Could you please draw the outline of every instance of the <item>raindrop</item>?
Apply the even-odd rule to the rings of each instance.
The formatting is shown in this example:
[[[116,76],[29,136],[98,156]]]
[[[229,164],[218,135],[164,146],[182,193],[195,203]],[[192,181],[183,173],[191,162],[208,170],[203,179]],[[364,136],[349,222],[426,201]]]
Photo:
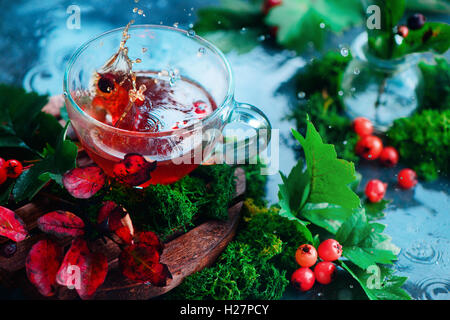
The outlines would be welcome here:
[[[202,47],[198,49],[198,53],[196,54],[200,57],[202,56],[206,53],[206,49],[203,47]]]
[[[353,72],[355,75],[359,75],[360,73],[360,69],[359,68],[355,68]]]
[[[187,34],[188,36],[193,37],[196,35],[195,31],[191,29],[190,29]]]
[[[261,35],[256,39],[260,42],[263,42],[265,39],[265,35]]]
[[[173,27],[178,28],[179,24],[179,22],[175,22],[173,25]]]
[[[340,96],[344,96],[342,95],[344,94],[342,90],[338,92],[339,97]]]
[[[306,95],[306,93],[302,91],[298,93],[297,96],[299,99],[304,99]]]
[[[349,55],[349,52],[347,48],[343,47],[340,52],[342,56],[346,57],[347,56]]]
[[[217,24],[221,25],[219,24],[223,23],[219,20],[218,19]]]
[[[247,30],[244,26],[240,31],[241,34],[243,34],[247,32]]]
[[[325,23],[321,22],[323,23],[319,23],[321,24],[319,25],[321,29],[324,29],[326,27]]]
[[[138,12],[138,8],[136,7],[134,8],[133,9],[133,13],[137,13]]]
[[[192,24],[191,22],[188,26],[190,26],[188,27],[192,29],[194,26],[193,22]]]

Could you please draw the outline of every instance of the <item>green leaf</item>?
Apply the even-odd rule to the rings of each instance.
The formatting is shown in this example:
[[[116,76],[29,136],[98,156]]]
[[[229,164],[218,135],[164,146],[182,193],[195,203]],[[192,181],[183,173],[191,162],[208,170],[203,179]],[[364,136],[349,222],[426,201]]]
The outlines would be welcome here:
[[[367,295],[371,300],[411,300],[410,295],[401,288],[407,279],[407,277],[393,276],[393,270],[382,266],[373,266],[368,269],[362,269],[358,267],[350,262],[344,262],[340,260],[338,263],[343,268],[349,272],[359,283]]]
[[[386,264],[392,264],[397,258],[400,249],[391,243],[391,237],[381,233],[386,226],[376,223],[369,223],[363,209],[357,211],[349,218],[342,225],[336,233],[336,239],[343,247],[343,255],[356,264],[359,268],[365,269],[372,265],[379,263]]]
[[[282,4],[271,9],[266,19],[266,24],[278,27],[277,38],[278,43],[284,46],[300,51],[304,49],[308,42],[312,42],[317,48],[321,48],[326,37],[327,29],[336,32],[340,32],[349,27],[362,22],[361,8],[358,0],[283,0]]]
[[[306,139],[297,131],[293,130],[294,137],[299,141],[303,148],[307,164],[307,170],[311,178],[311,189],[308,201],[310,203],[326,203],[338,205],[344,208],[351,209],[360,207],[360,201],[358,196],[350,189],[349,185],[356,179],[354,166],[353,163],[338,159],[333,145],[324,144],[320,136],[311,122],[308,122],[307,127]]]
[[[52,178],[58,180],[59,180],[58,175],[60,176],[70,169],[74,168],[78,150],[76,145],[69,140],[66,140],[66,135],[69,122],[59,135],[56,147],[54,150],[50,147],[45,149],[44,154],[46,155],[44,159],[37,163],[20,175],[15,184],[12,193],[15,201],[18,202],[25,200],[31,200]]]
[[[326,229],[329,233],[335,234],[345,221],[353,214],[353,210],[341,207],[341,206],[325,203],[317,203],[319,204],[308,203],[301,212],[301,216],[305,218],[314,224],[322,228]]]
[[[377,220],[382,218],[386,215],[384,211],[386,210],[388,206],[392,201],[386,200],[382,200],[376,203],[373,203],[367,200],[365,200],[363,205],[365,209],[366,214],[369,221],[372,221]]]

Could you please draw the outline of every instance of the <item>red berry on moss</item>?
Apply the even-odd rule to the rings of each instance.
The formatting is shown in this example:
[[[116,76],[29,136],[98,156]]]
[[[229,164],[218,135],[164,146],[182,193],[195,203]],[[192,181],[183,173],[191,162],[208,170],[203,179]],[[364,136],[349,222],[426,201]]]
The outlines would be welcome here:
[[[374,180],[370,180],[367,184],[365,189],[365,193],[367,197],[370,202],[375,203],[381,201],[384,197],[387,188],[387,184],[382,182],[382,181],[375,179]]]
[[[322,284],[326,285],[332,282],[336,273],[336,266],[331,262],[326,261],[322,261],[317,264],[314,269],[314,274],[317,281],[318,282]]]
[[[406,38],[408,36],[409,32],[409,28],[407,27],[408,26],[402,25],[398,27],[397,34],[404,38]]]
[[[0,185],[2,185],[7,179],[7,173],[4,167],[1,167],[0,170]]]
[[[401,188],[405,189],[409,189],[413,187],[417,184],[417,175],[415,171],[411,169],[407,168],[400,171],[398,175],[398,183]]]
[[[6,162],[4,166],[5,169],[8,177],[11,178],[16,178],[20,176],[23,170],[23,167],[20,161],[12,159],[7,161]]]
[[[392,167],[396,165],[398,163],[399,157],[397,150],[393,147],[389,146],[384,148],[383,149],[379,157],[379,161],[384,165],[388,167]]]
[[[306,291],[310,290],[313,286],[315,281],[315,276],[313,272],[308,268],[303,267],[298,269],[292,274],[291,281],[292,283],[295,288],[301,291]]]
[[[282,0],[265,0],[263,4],[263,8],[262,10],[265,16],[266,15],[267,15],[272,8],[274,7],[282,4]]]
[[[363,117],[359,117],[354,119],[352,124],[354,132],[357,134],[361,137],[368,136],[372,135],[373,131],[373,125],[369,119]]]
[[[374,160],[378,158],[382,152],[383,146],[381,139],[375,136],[366,136],[364,137],[363,137],[357,142],[355,150],[357,154],[364,158],[368,160]]]
[[[342,247],[339,243],[339,242],[334,239],[327,239],[320,244],[318,248],[318,253],[320,258],[325,261],[334,261],[340,258],[342,254]]]
[[[317,259],[317,252],[315,248],[311,245],[307,244],[302,244],[297,250],[295,256],[297,262],[300,266],[305,267],[310,267],[314,265],[316,263]]]

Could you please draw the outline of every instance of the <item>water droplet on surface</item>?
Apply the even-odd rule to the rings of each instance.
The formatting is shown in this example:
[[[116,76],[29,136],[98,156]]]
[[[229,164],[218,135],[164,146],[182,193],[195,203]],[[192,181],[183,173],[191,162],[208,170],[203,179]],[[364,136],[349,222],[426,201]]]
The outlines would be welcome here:
[[[256,39],[260,42],[261,42],[265,40],[265,35],[261,35]]]
[[[340,51],[341,55],[345,57],[347,57],[349,54],[349,52],[347,48],[343,47]]]
[[[343,96],[344,94],[344,92],[342,90],[338,92],[339,97],[340,96]]]
[[[133,13],[137,13],[138,12],[138,8],[136,7],[134,8],[133,9]]]
[[[241,27],[240,33],[243,34],[247,32],[247,30],[244,26],[242,29]]]
[[[175,22],[173,25],[173,27],[178,28],[179,24],[179,22]]]
[[[206,53],[206,49],[203,47],[202,47],[198,49],[198,53],[196,54],[200,57],[202,56]]]
[[[321,29],[324,29],[326,27],[325,23],[321,22],[323,23],[319,23],[321,24],[319,25]]]
[[[355,68],[353,72],[355,75],[359,75],[360,73],[360,69],[359,68]]]
[[[195,31],[191,29],[190,29],[187,34],[188,36],[193,37],[196,35]]]
[[[302,91],[298,93],[297,96],[299,99],[304,99],[306,95],[306,93]]]

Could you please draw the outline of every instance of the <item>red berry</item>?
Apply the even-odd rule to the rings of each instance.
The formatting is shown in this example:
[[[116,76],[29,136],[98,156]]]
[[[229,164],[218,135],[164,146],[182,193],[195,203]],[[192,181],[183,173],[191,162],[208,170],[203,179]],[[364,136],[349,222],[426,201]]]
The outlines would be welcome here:
[[[136,99],[134,102],[135,106],[139,107],[143,105],[145,101],[146,100]]]
[[[7,173],[4,167],[1,167],[0,170],[0,185],[4,183],[7,179]]]
[[[282,4],[282,0],[265,0],[263,4],[263,6],[262,10],[265,16],[266,15],[267,15],[272,8],[274,7]]]
[[[408,27],[412,30],[416,30],[421,29],[424,25],[426,21],[426,19],[424,15],[419,13],[417,13],[412,16],[408,18],[407,23]]]
[[[11,159],[13,160],[8,160],[5,164],[4,168],[5,168],[7,175],[10,178],[16,178],[20,176],[23,170],[23,167],[21,163],[17,160]]]
[[[357,142],[355,150],[357,154],[364,158],[368,160],[374,160],[378,158],[382,152],[383,146],[381,139],[375,136],[366,136],[364,137],[363,137]]]
[[[311,245],[307,244],[302,244],[297,250],[295,256],[297,262],[300,266],[305,267],[310,267],[314,265],[316,263],[317,259],[317,252],[315,248]]]
[[[398,175],[398,183],[401,188],[405,189],[409,189],[413,187],[417,184],[417,175],[415,171],[407,168],[400,171]]]
[[[339,243],[339,242],[333,239],[327,239],[320,244],[318,248],[318,253],[320,258],[325,261],[334,261],[340,258],[342,254],[342,247]]]
[[[292,274],[291,281],[292,283],[295,288],[301,291],[306,291],[310,290],[313,286],[315,281],[315,276],[313,272],[308,268],[303,267],[298,269]]]
[[[336,271],[336,267],[332,262],[325,261],[321,262],[320,262],[315,266],[314,271],[315,277],[317,281],[318,282],[325,285],[331,283],[335,275]]]
[[[388,147],[383,148],[383,149],[379,157],[379,161],[384,165],[388,167],[392,167],[396,165],[398,163],[399,157],[397,150],[393,147],[388,146]]]
[[[373,131],[373,125],[369,119],[363,117],[359,117],[354,119],[352,124],[354,132],[356,133],[361,137],[369,136],[372,135]]]
[[[403,37],[404,38],[406,38],[408,36],[409,32],[409,28],[406,26],[403,25],[398,27],[397,34]]]
[[[197,114],[203,114],[207,112],[207,109],[208,107],[206,103],[202,101],[198,101],[194,102],[194,112]]]
[[[375,179],[374,180],[370,180],[367,184],[365,189],[365,193],[370,202],[375,203],[381,201],[384,197],[387,188],[387,184],[382,182],[382,181]]]

